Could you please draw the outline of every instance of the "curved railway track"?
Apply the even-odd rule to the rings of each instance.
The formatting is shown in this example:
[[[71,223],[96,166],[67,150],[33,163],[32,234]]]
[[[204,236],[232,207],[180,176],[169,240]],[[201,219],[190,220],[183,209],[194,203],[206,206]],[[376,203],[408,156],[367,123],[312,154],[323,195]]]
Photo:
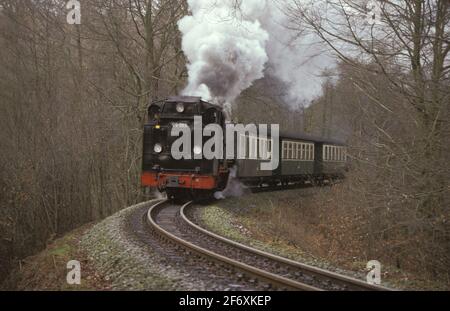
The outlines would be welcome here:
[[[238,271],[249,278],[256,279],[260,281],[278,289],[315,291],[328,290],[378,291],[390,289],[379,286],[371,285],[359,280],[297,262],[252,248],[234,241],[225,238],[208,231],[194,223],[190,218],[190,208],[194,205],[190,202],[180,206],[166,200],[153,205],[149,210],[146,217],[146,221],[154,232],[162,238],[186,250],[188,255],[195,254],[208,260],[231,268]]]

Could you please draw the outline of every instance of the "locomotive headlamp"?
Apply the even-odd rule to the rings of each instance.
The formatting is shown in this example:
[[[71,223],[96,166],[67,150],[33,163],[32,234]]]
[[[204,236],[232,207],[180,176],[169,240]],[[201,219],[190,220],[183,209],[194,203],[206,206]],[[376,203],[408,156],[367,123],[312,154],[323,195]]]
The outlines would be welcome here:
[[[154,148],[154,152],[156,153],[160,153],[162,152],[162,148],[161,144],[155,144]]]
[[[178,103],[176,106],[176,111],[179,113],[183,113],[185,109],[184,104],[182,103]]]
[[[200,146],[195,146],[193,150],[194,154],[199,155],[202,153],[202,147]]]

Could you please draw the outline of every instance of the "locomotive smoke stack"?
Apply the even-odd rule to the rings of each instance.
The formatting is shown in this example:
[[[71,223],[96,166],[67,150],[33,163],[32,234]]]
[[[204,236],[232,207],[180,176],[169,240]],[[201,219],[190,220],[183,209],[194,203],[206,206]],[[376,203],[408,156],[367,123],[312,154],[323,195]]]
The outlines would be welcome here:
[[[188,69],[189,75],[188,84],[182,95],[200,96],[205,100],[212,101],[216,103],[231,104],[239,95],[242,91],[251,86],[254,81],[264,76],[263,72],[268,58],[266,51],[266,44],[269,39],[269,35],[262,27],[258,17],[266,11],[267,3],[263,0],[247,0],[242,2],[240,7],[236,7],[236,2],[232,0],[219,1],[215,0],[188,0],[189,7],[192,13],[179,21],[179,28],[183,35],[182,48],[189,61]]]

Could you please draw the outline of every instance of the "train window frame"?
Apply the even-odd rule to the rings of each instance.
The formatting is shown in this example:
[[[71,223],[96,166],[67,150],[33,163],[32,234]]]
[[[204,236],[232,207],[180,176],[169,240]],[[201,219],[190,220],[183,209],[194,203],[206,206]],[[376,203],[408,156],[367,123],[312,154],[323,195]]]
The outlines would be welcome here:
[[[249,159],[252,160],[257,160],[258,158],[258,141],[256,137],[250,136],[249,139]]]
[[[273,144],[273,140],[271,139],[269,139],[268,142],[268,160],[271,160],[273,156],[273,152],[272,148]]]
[[[285,160],[288,160],[289,158],[289,143],[290,142],[286,141],[286,153]]]
[[[263,160],[267,160],[271,159],[271,151],[269,150],[270,146],[271,140],[263,138],[259,138],[258,141],[258,145],[259,159]]]
[[[260,159],[264,159],[265,158],[266,150],[266,143],[264,139],[260,138],[258,140],[258,156]]]
[[[287,151],[286,160],[289,160],[290,158],[290,142],[287,142]]]
[[[238,154],[238,159],[243,160],[241,159],[245,159],[246,155],[247,143],[246,145],[247,140],[245,135],[240,135],[239,140],[239,147],[237,152]]]
[[[250,157],[249,158],[250,150],[250,145],[249,136],[246,135],[246,150],[245,159],[249,159]]]
[[[282,160],[291,161],[300,161],[304,162],[306,161],[311,162],[309,161],[314,161],[315,157],[315,147],[314,143],[289,141],[287,140],[282,142]],[[271,152],[270,151],[270,159],[274,153]],[[272,145],[268,148],[270,149]],[[269,143],[272,144],[272,141]]]

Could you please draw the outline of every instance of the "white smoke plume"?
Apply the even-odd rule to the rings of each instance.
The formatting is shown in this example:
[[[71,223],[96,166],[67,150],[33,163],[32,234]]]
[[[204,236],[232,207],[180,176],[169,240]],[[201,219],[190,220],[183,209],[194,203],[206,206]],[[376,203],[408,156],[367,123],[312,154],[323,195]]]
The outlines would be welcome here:
[[[243,184],[237,177],[237,172],[238,168],[235,166],[230,169],[230,173],[228,182],[225,190],[220,192],[215,192],[214,197],[218,200],[220,200],[225,199],[229,197],[239,197],[250,193],[250,189]]]
[[[266,51],[266,44],[269,38],[268,32],[263,29],[259,20],[260,14],[266,12],[266,2],[259,0],[246,0],[237,8],[235,0],[188,0],[189,7],[193,15],[185,17],[179,21],[179,28],[183,35],[182,45],[183,50],[189,61],[188,68],[189,76],[188,85],[184,92],[185,95],[193,95],[200,96],[207,100],[214,100],[221,103],[230,103],[244,90],[252,85],[252,82],[264,76],[263,72],[268,58]]]
[[[230,103],[238,97],[241,92],[251,86],[254,81],[263,77],[266,69],[288,86],[287,102],[297,104],[301,103],[305,105],[315,97],[321,95],[323,79],[320,75],[324,69],[333,67],[335,62],[331,54],[326,51],[315,35],[305,32],[299,36],[297,30],[289,30],[290,22],[283,10],[289,6],[289,0],[282,1],[250,0],[187,0],[192,14],[180,20],[179,27],[183,35],[183,50],[188,59],[188,70],[189,76],[188,85],[184,91],[184,95],[200,96],[204,99],[222,103]]]
[[[269,58],[269,72],[283,82],[287,87],[286,102],[295,108],[299,105],[308,106],[312,99],[322,95],[322,85],[324,81],[323,72],[327,69],[333,69],[336,64],[335,58],[322,41],[313,33],[305,29],[299,28],[299,21],[297,20],[293,23],[290,16],[287,16],[286,11],[291,7],[289,0],[283,1],[271,1],[270,13],[263,22],[263,26],[269,33],[270,39],[267,45],[267,51]],[[309,0],[304,1],[306,4]]]

